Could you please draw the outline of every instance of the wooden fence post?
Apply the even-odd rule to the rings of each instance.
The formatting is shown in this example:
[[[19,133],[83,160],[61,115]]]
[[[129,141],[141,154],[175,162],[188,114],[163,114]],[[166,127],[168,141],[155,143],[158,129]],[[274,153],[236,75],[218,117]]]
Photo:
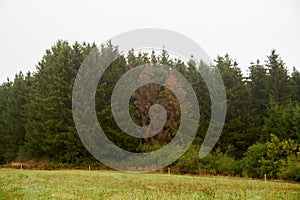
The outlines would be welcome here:
[[[264,176],[265,184],[267,182],[266,175],[265,173]]]

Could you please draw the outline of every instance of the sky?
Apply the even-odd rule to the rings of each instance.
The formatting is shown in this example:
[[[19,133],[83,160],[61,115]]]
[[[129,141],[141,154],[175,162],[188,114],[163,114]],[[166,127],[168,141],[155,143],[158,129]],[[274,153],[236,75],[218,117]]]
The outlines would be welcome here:
[[[60,1],[56,0],[0,0],[0,83],[6,80],[8,76],[11,80],[18,71],[35,71],[37,65],[46,51],[60,39],[64,39],[72,43],[76,41],[94,42],[100,44],[110,38],[123,32],[141,28],[162,28],[178,32],[197,42],[213,60],[218,56],[227,54],[237,61],[244,74],[246,74],[251,61],[258,59],[265,62],[272,49],[276,49],[290,71],[295,67],[300,71],[300,0],[228,0],[224,1],[210,0],[203,1],[199,0],[172,1],[156,0],[147,1],[137,0],[120,1],[116,0],[81,1],[71,0]]]

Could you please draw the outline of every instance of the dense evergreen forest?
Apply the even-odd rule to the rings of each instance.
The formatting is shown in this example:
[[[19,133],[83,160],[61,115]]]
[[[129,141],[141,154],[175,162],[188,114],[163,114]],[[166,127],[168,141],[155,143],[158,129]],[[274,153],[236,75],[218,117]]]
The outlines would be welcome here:
[[[146,107],[159,101],[161,94],[165,94],[169,99],[165,105],[168,109],[168,119],[163,130],[151,138],[139,139],[123,133],[114,122],[111,111],[110,98],[114,86],[122,75],[127,71],[137,66],[150,63],[167,65],[179,71],[191,84],[197,96],[201,112],[201,118],[197,135],[194,141],[188,150],[181,158],[171,165],[171,168],[177,169],[182,173],[202,173],[243,176],[247,177],[262,178],[266,173],[268,177],[300,181],[300,72],[294,68],[292,72],[288,72],[284,62],[276,51],[272,50],[264,62],[258,61],[249,64],[249,73],[244,77],[238,63],[227,55],[215,58],[215,66],[208,66],[204,63],[191,58],[187,63],[169,56],[165,50],[160,55],[142,52],[136,55],[133,51],[125,56],[119,54],[117,47],[109,42],[98,51],[104,56],[120,55],[108,68],[99,82],[96,94],[96,109],[99,122],[109,139],[119,146],[129,151],[136,152],[145,152],[160,148],[172,139],[180,123],[179,103],[169,90],[154,84],[139,88],[130,99],[130,113],[135,122],[140,125],[148,125],[150,118]],[[0,164],[15,162],[25,162],[33,160],[37,162],[62,163],[73,165],[83,165],[96,163],[101,164],[92,157],[82,144],[76,130],[72,115],[72,90],[77,71],[88,54],[97,45],[77,42],[71,45],[66,41],[59,41],[47,51],[39,63],[34,73],[17,73],[13,81],[8,80],[0,85]],[[210,99],[207,87],[198,72],[199,68],[210,70],[219,69],[225,85],[227,100],[227,112],[226,119],[220,139],[212,152],[203,159],[198,158],[198,154],[210,121]],[[176,79],[169,76],[168,83],[171,88]],[[181,92],[183,88],[175,88]]]

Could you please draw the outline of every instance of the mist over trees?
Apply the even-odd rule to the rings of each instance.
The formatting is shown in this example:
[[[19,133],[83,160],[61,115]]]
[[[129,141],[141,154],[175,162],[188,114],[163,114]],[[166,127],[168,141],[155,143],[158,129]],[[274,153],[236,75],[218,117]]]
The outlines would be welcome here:
[[[276,51],[272,50],[265,61],[256,61],[249,64],[249,74],[244,77],[237,62],[227,55],[219,56],[215,59],[215,66],[208,66],[204,63],[193,59],[186,63],[180,60],[171,58],[165,50],[159,55],[141,52],[136,54],[132,51],[126,56],[119,54],[117,47],[109,42],[99,50],[102,56],[120,55],[105,72],[99,82],[95,98],[98,121],[108,138],[121,148],[134,152],[147,152],[160,148],[173,139],[180,123],[179,102],[169,89],[155,84],[149,84],[136,90],[131,97],[129,104],[131,117],[136,124],[145,126],[150,122],[149,107],[154,104],[160,102],[166,107],[168,118],[164,127],[158,134],[152,137],[143,139],[135,138],[121,131],[113,119],[110,100],[113,89],[121,76],[129,70],[137,66],[151,64],[152,68],[159,64],[169,65],[170,69],[176,69],[189,81],[197,96],[201,112],[198,132],[194,141],[186,153],[170,166],[184,173],[202,173],[245,176],[259,178],[266,174],[271,178],[277,178],[300,181],[300,72],[294,69],[290,74],[282,59]],[[90,155],[81,142],[76,130],[72,115],[72,90],[77,71],[88,54],[97,45],[77,42],[71,45],[66,41],[59,41],[46,51],[33,74],[20,72],[13,79],[0,84],[0,164],[20,161],[24,162],[32,160],[43,162],[63,163],[77,165],[89,164],[98,162]],[[210,120],[211,104],[208,90],[204,81],[198,72],[200,68],[208,71],[219,70],[224,82],[227,99],[227,112],[225,124],[220,138],[213,151],[205,158],[199,160],[198,153],[206,133]],[[174,76],[169,76],[166,84],[172,87],[177,80]],[[182,95],[186,95],[183,88],[176,88]]]

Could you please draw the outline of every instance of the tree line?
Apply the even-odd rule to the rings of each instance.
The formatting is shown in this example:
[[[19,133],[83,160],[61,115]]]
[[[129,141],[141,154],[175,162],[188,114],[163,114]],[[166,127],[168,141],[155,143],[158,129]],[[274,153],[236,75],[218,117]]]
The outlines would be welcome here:
[[[164,128],[155,136],[142,139],[136,138],[122,132],[113,119],[110,101],[113,88],[123,74],[134,67],[142,65],[150,65],[154,67],[161,64],[166,65],[180,72],[189,82],[195,91],[201,110],[200,121],[196,138],[186,153],[170,166],[184,173],[207,173],[229,175],[235,175],[260,178],[265,174],[269,177],[300,181],[300,72],[295,69],[289,73],[285,64],[276,51],[272,50],[264,62],[258,61],[250,63],[247,76],[243,76],[238,63],[227,55],[216,57],[214,66],[209,66],[192,58],[187,62],[173,58],[164,49],[161,54],[130,51],[126,56],[119,53],[118,48],[109,42],[98,50],[102,57],[117,56],[103,75],[98,84],[95,98],[98,121],[108,138],[121,148],[134,152],[146,152],[158,149],[167,144],[175,135],[180,123],[180,104],[174,95],[168,88],[153,84],[149,84],[136,90],[129,101],[130,115],[135,123],[142,126],[148,125],[150,121],[149,108],[152,104],[160,103],[166,108],[168,117]],[[23,162],[33,160],[40,162],[64,163],[76,165],[82,165],[96,163],[101,164],[92,157],[82,144],[76,130],[72,116],[72,91],[77,72],[84,60],[96,45],[87,43],[78,43],[70,44],[66,41],[59,41],[48,50],[38,64],[34,73],[26,73],[18,72],[13,81],[8,80],[0,85],[0,164],[18,161]],[[198,153],[209,125],[211,112],[211,103],[209,93],[206,85],[199,73],[199,69],[208,71],[219,70],[224,82],[227,100],[227,111],[225,123],[221,136],[214,149],[207,157],[199,160]],[[177,81],[174,76],[166,74],[168,78],[166,85],[172,87]],[[184,88],[174,88],[185,97]]]

